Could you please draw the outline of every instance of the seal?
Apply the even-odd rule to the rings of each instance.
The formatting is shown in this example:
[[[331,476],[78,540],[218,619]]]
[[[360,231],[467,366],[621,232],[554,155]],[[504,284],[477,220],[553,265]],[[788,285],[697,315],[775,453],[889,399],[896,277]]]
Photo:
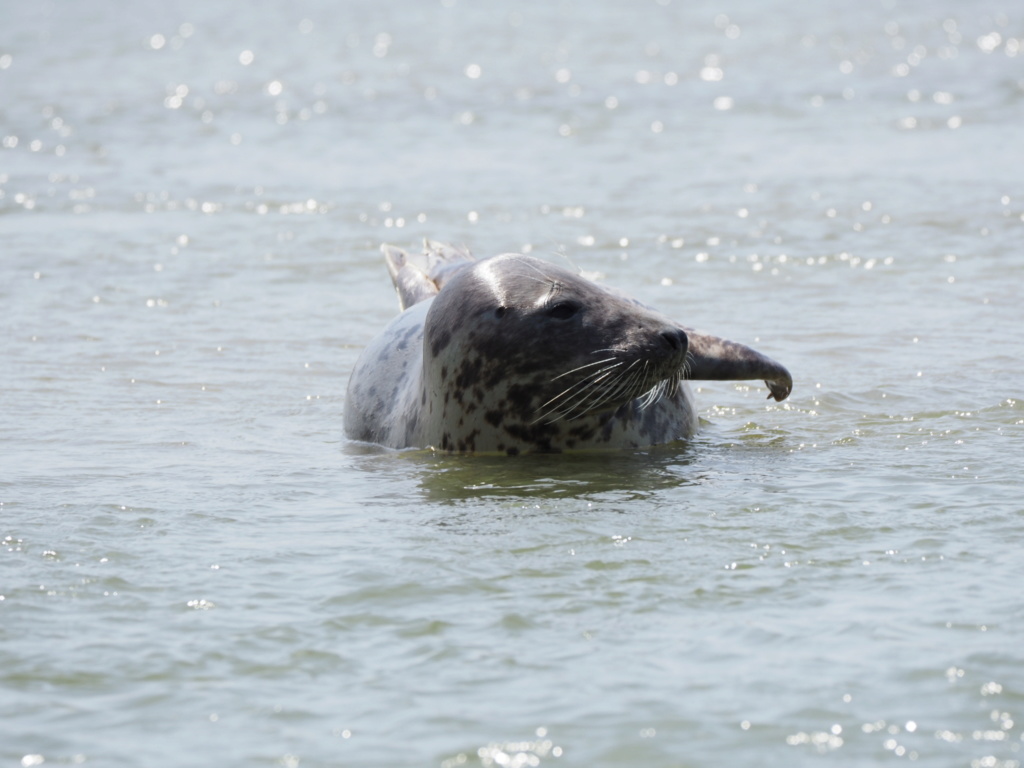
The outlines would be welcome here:
[[[689,438],[699,423],[687,380],[765,380],[771,398],[782,401],[791,393],[792,379],[785,367],[748,347],[684,327],[656,311],[566,269],[523,254],[505,254],[478,261],[465,249],[427,240],[420,258],[387,244],[381,247],[403,311],[365,348],[352,371],[346,395],[344,425],[348,438],[396,448],[430,448],[451,453],[497,452],[510,454],[605,448],[639,448]]]

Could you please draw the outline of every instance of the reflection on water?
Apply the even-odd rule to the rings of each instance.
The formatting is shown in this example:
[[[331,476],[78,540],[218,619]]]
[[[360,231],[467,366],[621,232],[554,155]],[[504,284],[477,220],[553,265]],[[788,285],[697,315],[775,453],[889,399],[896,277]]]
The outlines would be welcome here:
[[[688,472],[692,460],[690,447],[683,443],[641,451],[568,453],[560,455],[531,454],[517,457],[487,456],[468,457],[432,455],[421,452],[407,455],[421,470],[420,483],[428,501],[453,503],[478,498],[541,498],[548,499],[571,498],[585,499],[610,498],[639,501],[658,491],[693,484],[700,481]]]
[[[699,483],[701,479],[691,471],[695,447],[684,442],[638,451],[599,451],[556,454],[526,454],[514,457],[502,455],[451,455],[429,451],[391,451],[373,446],[353,444],[346,450],[361,456],[359,463],[363,472],[392,474],[399,470],[413,478],[426,501],[451,504],[489,498],[539,498],[546,499],[575,498],[590,499],[614,497],[620,500],[642,500],[659,491]]]

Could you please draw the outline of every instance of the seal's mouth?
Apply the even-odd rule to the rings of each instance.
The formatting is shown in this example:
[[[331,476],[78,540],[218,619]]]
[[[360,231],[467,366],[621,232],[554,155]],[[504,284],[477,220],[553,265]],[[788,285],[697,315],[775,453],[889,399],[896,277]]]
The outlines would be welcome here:
[[[565,372],[552,379],[552,383],[572,378],[571,383],[536,409],[537,416],[532,423],[553,423],[561,420],[572,421],[593,413],[618,407],[632,400],[639,400],[638,407],[643,410],[653,405],[663,398],[674,394],[685,377],[685,366],[670,367],[667,372],[665,363],[643,358],[635,358],[629,361],[614,357],[608,357]]]

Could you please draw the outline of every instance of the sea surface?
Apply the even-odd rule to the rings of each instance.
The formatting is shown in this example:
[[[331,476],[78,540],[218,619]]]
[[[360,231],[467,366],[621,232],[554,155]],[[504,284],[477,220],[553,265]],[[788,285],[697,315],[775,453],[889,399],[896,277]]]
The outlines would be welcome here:
[[[1018,768],[1024,740],[1024,8],[1017,2],[568,1],[487,3],[456,0],[37,2],[0,6],[0,766],[644,766],[944,766]],[[787,365],[796,380],[791,399],[775,404],[761,382],[695,384],[702,429],[692,441],[645,450],[510,458],[388,451],[347,441],[341,431],[347,378],[360,351],[398,310],[379,245],[416,246],[425,237],[468,245],[479,257],[517,250],[582,270],[692,326],[748,344]]]

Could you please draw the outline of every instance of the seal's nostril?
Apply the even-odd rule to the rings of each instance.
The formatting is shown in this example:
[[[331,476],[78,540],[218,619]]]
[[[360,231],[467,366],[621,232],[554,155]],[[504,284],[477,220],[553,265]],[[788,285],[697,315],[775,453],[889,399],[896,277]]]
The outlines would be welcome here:
[[[661,332],[661,337],[673,351],[683,351],[687,348],[688,340],[685,332],[680,329],[672,329]]]

